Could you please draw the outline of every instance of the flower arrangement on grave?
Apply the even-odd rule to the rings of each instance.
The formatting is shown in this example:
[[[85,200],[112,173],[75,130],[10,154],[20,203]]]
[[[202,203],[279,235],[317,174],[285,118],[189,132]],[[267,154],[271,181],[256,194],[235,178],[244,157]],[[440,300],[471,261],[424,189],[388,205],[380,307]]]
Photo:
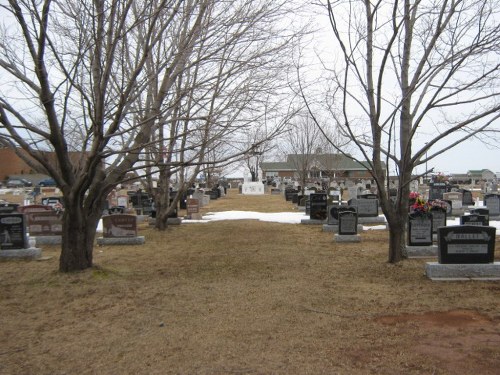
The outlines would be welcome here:
[[[448,182],[448,177],[441,172],[440,172],[433,176],[432,177],[432,181],[435,182]]]
[[[410,192],[409,195],[409,208],[411,211],[411,206],[416,202],[417,198],[421,197],[419,196],[421,195],[417,192]]]
[[[413,214],[413,216],[425,216],[429,213],[431,206],[428,201],[419,196],[418,196],[410,207],[411,214]]]
[[[415,200],[420,197],[420,194],[417,192],[410,192],[409,197],[409,199],[414,201]]]
[[[431,211],[435,211],[439,210],[446,211],[448,206],[446,202],[442,200],[436,199],[429,202],[430,208]]]

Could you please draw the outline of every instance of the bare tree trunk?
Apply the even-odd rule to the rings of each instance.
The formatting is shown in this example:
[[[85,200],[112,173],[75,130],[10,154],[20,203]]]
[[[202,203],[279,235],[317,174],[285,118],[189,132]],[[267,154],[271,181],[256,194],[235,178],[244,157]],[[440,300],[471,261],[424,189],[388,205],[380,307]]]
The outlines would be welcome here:
[[[77,271],[92,267],[93,261],[93,250],[97,224],[100,216],[93,213],[88,213],[79,204],[65,205],[65,210],[63,216],[63,227],[61,253],[60,257],[59,270],[63,272]]]

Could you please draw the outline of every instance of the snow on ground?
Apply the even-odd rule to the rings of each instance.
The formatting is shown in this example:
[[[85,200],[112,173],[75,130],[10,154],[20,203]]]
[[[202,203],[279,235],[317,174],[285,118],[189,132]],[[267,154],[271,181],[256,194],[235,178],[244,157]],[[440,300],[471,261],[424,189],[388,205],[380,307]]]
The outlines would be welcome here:
[[[205,223],[224,220],[239,220],[254,219],[260,221],[295,224],[300,224],[302,219],[309,219],[309,216],[304,214],[303,212],[290,212],[268,213],[264,213],[249,211],[225,211],[223,212],[210,212],[204,215],[202,220],[188,220],[184,219],[182,223]]]
[[[252,219],[267,222],[285,223],[294,224],[300,224],[302,219],[309,219],[309,216],[304,214],[303,212],[291,212],[269,213],[262,213],[250,211],[226,211],[222,212],[210,212],[204,215],[202,220],[193,220],[183,219],[182,223],[206,223],[224,220],[243,220]],[[460,218],[450,218],[446,221],[448,226],[456,225],[460,225]],[[377,225],[373,226],[364,226],[363,229],[368,230],[385,229],[385,225]],[[500,221],[494,221],[490,220],[490,225],[500,229]]]

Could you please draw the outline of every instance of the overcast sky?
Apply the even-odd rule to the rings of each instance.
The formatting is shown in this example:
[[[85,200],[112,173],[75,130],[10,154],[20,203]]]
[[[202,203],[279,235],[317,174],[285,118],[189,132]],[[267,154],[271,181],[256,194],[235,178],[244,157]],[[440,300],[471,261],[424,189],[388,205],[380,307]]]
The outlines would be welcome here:
[[[427,168],[434,168],[434,172],[441,172],[446,174],[455,173],[465,173],[470,170],[477,170],[488,169],[495,173],[500,171],[500,144],[495,148],[488,146],[477,140],[465,142],[429,161]],[[314,37],[311,47],[315,55],[320,55],[322,59],[333,61],[337,58],[336,53],[337,46],[334,42],[333,35],[327,14],[318,12],[315,21],[320,28]],[[416,139],[416,142],[426,142],[432,138],[432,134],[428,134],[426,139]],[[426,167],[420,166],[413,172],[418,173],[424,173]],[[414,143],[414,149],[419,148],[423,145]],[[319,11],[316,7],[313,11]]]

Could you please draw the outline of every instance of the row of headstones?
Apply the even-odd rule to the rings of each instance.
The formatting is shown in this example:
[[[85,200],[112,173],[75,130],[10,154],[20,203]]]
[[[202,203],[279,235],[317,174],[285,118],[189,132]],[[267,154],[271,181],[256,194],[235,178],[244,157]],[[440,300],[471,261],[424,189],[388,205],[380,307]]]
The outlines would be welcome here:
[[[429,200],[434,200],[436,199],[443,200],[451,204],[450,211],[454,208],[459,209],[465,206],[473,206],[475,203],[473,199],[471,191],[464,189],[459,189],[456,191],[448,191],[449,186],[444,183],[434,183],[430,185],[429,192]],[[491,217],[500,215],[500,196],[497,194],[485,194],[483,200],[485,206],[489,208]]]
[[[284,194],[286,201],[290,201],[300,206],[304,206],[306,201],[302,201],[303,198],[306,198],[313,194],[326,194],[328,204],[336,204],[342,202],[342,190],[332,187],[325,191],[315,187],[306,188],[303,191],[299,185],[297,188],[298,189],[290,188],[285,189]],[[374,196],[376,199],[376,194],[369,193],[362,189],[358,187],[354,186],[347,189],[349,199],[354,199],[358,198],[370,197]],[[276,192],[277,194],[282,192]],[[273,191],[270,192],[273,194]]]
[[[443,227],[447,227],[447,213],[443,210],[433,210],[427,215],[419,215],[409,214],[408,227],[408,246],[431,246],[433,242],[433,235],[438,233],[439,229]],[[477,209],[472,209],[468,215],[462,215],[460,218],[460,226],[472,226],[489,227],[489,217],[490,217],[488,208],[475,208]]]
[[[309,216],[311,220],[318,220],[323,221],[328,220],[329,224],[335,224],[329,222],[335,218],[331,213],[335,211],[337,207],[352,207],[359,217],[377,217],[379,214],[379,204],[376,194],[363,194],[351,199],[347,202],[347,206],[343,206],[340,195],[340,191],[334,190],[329,190],[328,193],[319,191],[311,193],[306,191],[304,195],[299,195],[298,191],[293,190],[285,192],[285,198],[301,207],[305,207],[305,213]]]
[[[53,209],[50,205],[35,205],[21,206],[17,204],[6,204],[0,206],[0,250],[26,249],[34,246],[29,241],[29,236],[54,236],[61,235],[62,231],[62,213]]]

